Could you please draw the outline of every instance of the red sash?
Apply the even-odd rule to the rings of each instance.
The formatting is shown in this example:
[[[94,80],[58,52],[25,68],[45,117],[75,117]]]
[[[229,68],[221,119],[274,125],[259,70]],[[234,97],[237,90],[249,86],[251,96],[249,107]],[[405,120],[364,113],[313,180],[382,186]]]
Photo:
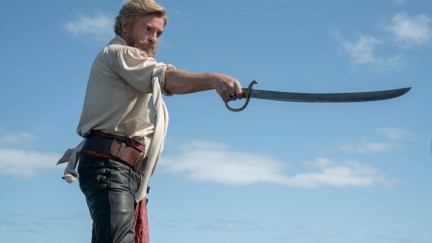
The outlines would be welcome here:
[[[147,201],[145,197],[144,199],[139,202],[136,206],[135,211],[135,218],[134,222],[135,228],[135,233],[134,242],[137,243],[148,243],[150,242],[149,237],[148,220],[147,211]]]

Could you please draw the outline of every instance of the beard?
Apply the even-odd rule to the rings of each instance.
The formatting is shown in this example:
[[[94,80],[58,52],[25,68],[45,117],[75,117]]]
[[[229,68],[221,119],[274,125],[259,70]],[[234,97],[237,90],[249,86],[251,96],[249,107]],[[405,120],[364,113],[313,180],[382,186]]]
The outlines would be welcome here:
[[[156,56],[158,49],[158,48],[157,44],[152,44],[146,41],[138,40],[136,40],[133,36],[129,36],[129,40],[127,44],[130,46],[137,48],[145,52],[146,52],[147,56],[155,58],[154,57]]]
[[[147,56],[155,58],[154,57],[156,56],[158,49],[157,45],[152,45],[148,44],[145,42],[140,43],[140,41],[134,43],[133,47],[137,48],[145,52],[146,52]]]

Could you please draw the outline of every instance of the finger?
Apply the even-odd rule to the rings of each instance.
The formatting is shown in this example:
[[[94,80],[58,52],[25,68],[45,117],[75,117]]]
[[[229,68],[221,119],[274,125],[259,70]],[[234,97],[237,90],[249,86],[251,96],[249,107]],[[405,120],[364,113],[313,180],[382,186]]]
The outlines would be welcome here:
[[[237,100],[238,99],[242,99],[243,97],[243,92],[242,87],[239,81],[238,80],[234,80],[237,81],[234,84],[234,92]]]
[[[229,102],[230,100],[228,93],[226,92],[220,91],[222,92],[218,92],[219,95],[225,103]]]
[[[228,98],[233,99],[235,99],[237,96],[235,92],[233,91],[229,93]]]
[[[223,101],[226,103],[230,100],[229,97],[229,92],[227,87],[221,83],[218,83],[217,87],[216,85],[216,91]]]

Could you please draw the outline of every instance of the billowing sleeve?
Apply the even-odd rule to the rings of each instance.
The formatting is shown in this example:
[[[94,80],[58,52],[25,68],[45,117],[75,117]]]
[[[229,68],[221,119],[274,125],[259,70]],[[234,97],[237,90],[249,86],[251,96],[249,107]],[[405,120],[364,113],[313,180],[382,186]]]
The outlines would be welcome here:
[[[111,66],[117,74],[123,78],[131,87],[144,93],[152,93],[153,89],[152,80],[156,77],[159,81],[162,93],[165,95],[173,95],[165,90],[165,71],[168,67],[175,68],[174,66],[160,62],[158,62],[153,58],[147,56],[145,52],[135,48],[121,48],[120,50],[116,50],[113,54],[117,56],[111,58]]]

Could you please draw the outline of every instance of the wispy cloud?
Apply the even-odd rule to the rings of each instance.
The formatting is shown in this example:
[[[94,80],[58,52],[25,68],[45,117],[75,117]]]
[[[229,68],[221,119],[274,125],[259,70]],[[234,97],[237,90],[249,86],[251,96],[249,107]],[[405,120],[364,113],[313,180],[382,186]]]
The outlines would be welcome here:
[[[227,145],[218,143],[199,141],[201,142],[193,142],[188,145],[189,149],[185,148],[177,155],[170,157],[162,157],[161,162],[164,172],[175,174],[182,174],[188,179],[196,181],[207,181],[224,184],[241,186],[259,183],[280,183],[285,180],[285,176],[283,172],[285,166],[282,162],[275,159],[268,155],[242,152],[235,152],[230,150]]]
[[[203,230],[210,231],[229,232],[244,231],[257,230],[261,229],[261,228],[258,223],[248,220],[214,220],[198,225],[198,229]]]
[[[28,149],[22,149],[19,147],[27,146],[31,146],[32,143],[39,139],[35,135],[25,132],[19,131],[17,132],[13,132],[0,134],[0,168],[1,166],[0,174],[4,174],[14,176],[16,177],[29,178],[33,177],[47,170],[51,170],[56,169],[55,165],[57,160],[62,156],[56,153],[48,153],[40,152]]]
[[[82,211],[84,212],[76,212],[62,215],[58,214],[46,215],[41,214],[19,213],[4,213],[0,214],[0,228],[5,229],[11,232],[43,233],[50,232],[52,228],[60,225],[63,227],[67,227],[67,226],[75,223],[84,221],[88,219],[88,212]]]
[[[401,5],[405,4],[407,0],[391,0],[391,3],[394,5]]]
[[[415,138],[414,134],[411,133],[400,129],[387,127],[385,128],[383,128],[377,129],[378,132],[383,134],[387,137],[392,140],[409,140],[411,141],[415,139]]]
[[[366,186],[383,185],[392,185],[398,182],[393,178],[388,178],[371,166],[354,161],[349,161],[342,163],[338,163],[326,158],[318,158],[310,164],[311,168],[315,170],[314,172],[308,172],[302,173],[289,177],[285,184],[291,186],[311,188],[330,187]]]
[[[74,19],[64,24],[64,29],[74,37],[81,37],[90,38],[95,40],[99,42],[106,42],[109,40],[115,35],[114,30],[114,16],[106,13],[99,12],[93,16],[88,16],[81,14],[77,14]]]
[[[361,153],[373,153],[387,151],[396,148],[397,146],[396,144],[385,142],[361,142],[359,143],[350,143],[340,144],[336,145],[337,149],[348,152]]]
[[[319,230],[313,230],[309,229],[305,226],[299,225],[294,225],[286,227],[285,232],[288,236],[281,236],[274,238],[275,241],[282,242],[291,242],[293,239],[293,237],[300,238],[298,237],[309,239],[309,241],[316,241],[320,239],[321,238],[325,238],[338,237],[342,235],[342,233],[338,231],[329,229]]]
[[[62,156],[56,153],[45,153],[34,151],[16,149],[12,149],[0,148],[0,168],[1,166],[0,174],[4,174],[11,175],[17,177],[30,178],[40,174],[45,171],[50,170],[56,169],[55,165],[57,160]]]
[[[233,151],[226,145],[218,143],[204,142],[195,142],[188,145],[176,154],[162,157],[160,164],[162,172],[172,174],[184,176],[187,180],[217,183],[226,185],[243,186],[261,183],[268,183],[292,187],[309,188],[334,187],[388,185],[396,183],[396,179],[388,178],[383,175],[374,168],[370,166],[353,161],[338,163],[326,158],[318,158],[314,161],[310,163],[304,168],[305,172],[292,172],[292,176],[287,173],[287,162],[280,161],[270,156],[251,152]]]
[[[12,133],[5,133],[0,135],[0,146],[22,145],[25,144],[31,143],[37,140],[37,138],[33,135],[27,132],[19,131],[18,132]]]
[[[375,129],[377,134],[384,135],[385,140],[379,142],[377,141],[370,141],[338,143],[334,147],[336,150],[353,153],[360,153],[364,154],[373,153],[377,153],[389,151],[403,147],[405,142],[412,142],[416,140],[415,135],[409,132],[400,129],[387,127]]]
[[[103,44],[107,43],[110,40],[115,36],[114,28],[115,16],[107,13],[99,12],[94,15],[76,14],[75,18],[71,21],[67,22],[63,25],[65,31],[75,38],[91,39]],[[158,42],[159,46],[169,47],[173,44],[162,38]]]
[[[341,34],[337,31],[334,31],[333,34],[336,40],[341,44],[342,48],[348,55],[353,65],[368,65],[376,67],[382,69],[395,69],[399,68],[403,65],[403,61],[401,57],[397,55],[389,57],[379,56],[377,53],[377,48],[385,43],[383,40],[372,36],[362,34],[358,34],[355,40],[350,41],[343,38]]]
[[[372,237],[371,239],[376,242],[385,242],[404,243],[411,243],[416,242],[402,234],[402,232],[396,232],[386,235],[380,235]]]
[[[385,24],[384,29],[390,33],[393,38],[397,41],[402,43],[408,47],[423,45],[431,42],[432,38],[432,20],[429,16],[425,15],[416,15],[412,16],[405,13],[400,13],[395,15]]]
[[[321,231],[315,231],[309,232],[309,235],[315,238],[334,237],[340,235],[340,233],[336,231],[332,230],[323,230]]]
[[[432,42],[432,19],[427,15],[411,15],[404,13],[399,13],[394,15],[390,18],[382,21],[381,26],[382,33],[377,35],[359,34],[352,40],[346,40],[339,31],[331,31],[335,39],[340,45],[342,49],[346,52],[352,65],[357,66],[368,66],[373,68],[382,70],[395,69],[399,69],[403,67],[405,62],[402,56],[400,48],[393,47],[403,47],[404,49],[423,46]],[[396,1],[401,4],[405,1]]]

